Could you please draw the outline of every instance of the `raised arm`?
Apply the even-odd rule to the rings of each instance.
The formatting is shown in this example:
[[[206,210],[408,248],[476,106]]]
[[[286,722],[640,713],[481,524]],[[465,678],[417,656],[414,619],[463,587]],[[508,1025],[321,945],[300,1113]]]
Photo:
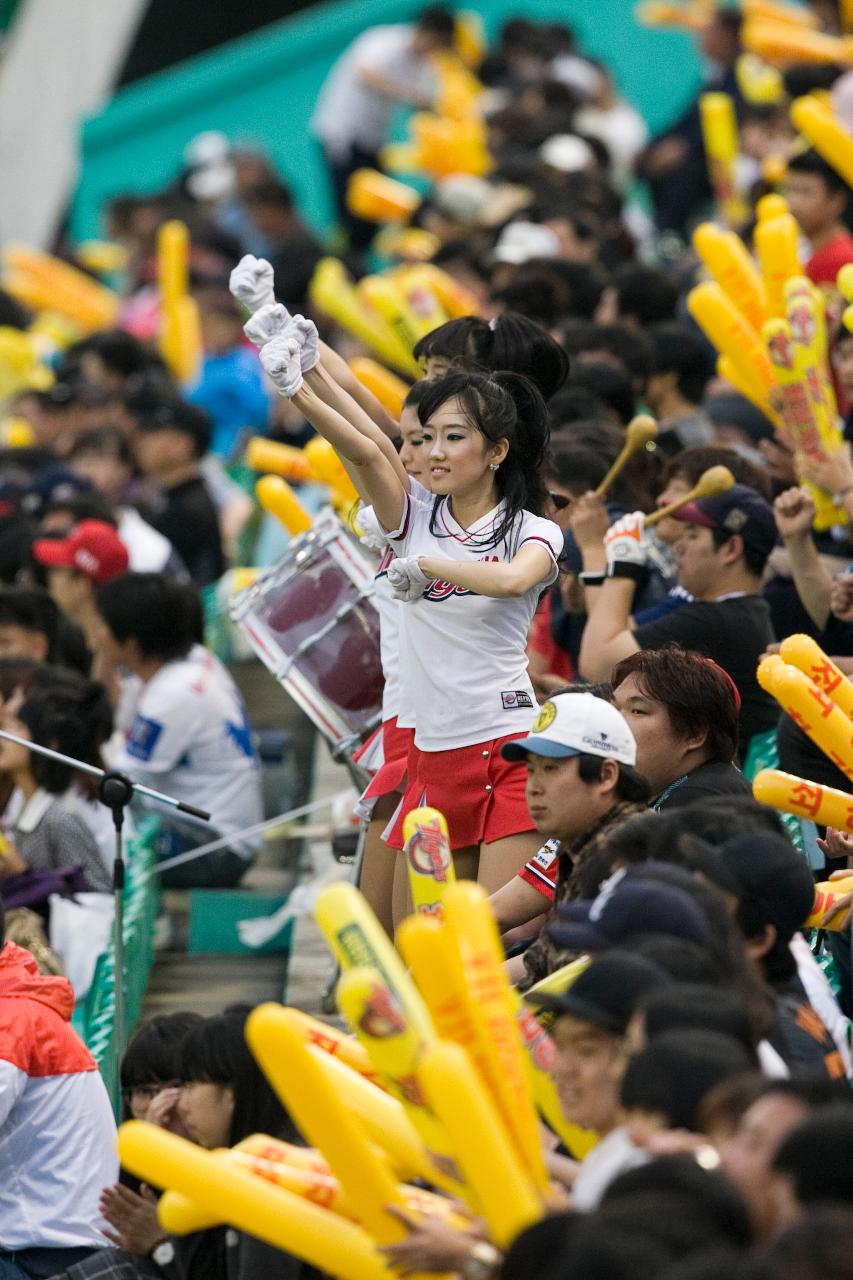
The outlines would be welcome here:
[[[774,504],[774,516],[789,556],[791,571],[797,593],[804,607],[816,625],[821,629],[825,626],[830,614],[831,577],[821,560],[812,537],[812,523],[815,512],[814,501],[806,488],[791,488],[779,495]]]

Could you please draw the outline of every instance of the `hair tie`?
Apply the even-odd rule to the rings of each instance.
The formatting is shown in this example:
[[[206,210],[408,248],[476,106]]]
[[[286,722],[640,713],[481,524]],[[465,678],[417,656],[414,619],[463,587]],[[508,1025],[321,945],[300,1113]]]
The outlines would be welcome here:
[[[488,328],[493,332],[496,330],[498,317],[492,317],[488,322]]]

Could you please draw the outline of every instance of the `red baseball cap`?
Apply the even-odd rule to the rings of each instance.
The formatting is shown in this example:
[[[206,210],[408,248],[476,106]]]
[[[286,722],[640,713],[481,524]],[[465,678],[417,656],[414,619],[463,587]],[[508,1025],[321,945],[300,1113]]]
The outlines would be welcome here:
[[[33,555],[39,563],[48,567],[63,567],[72,568],[99,584],[107,583],[128,570],[129,558],[127,549],[114,528],[106,522],[97,520],[84,520],[79,523],[65,539],[44,538],[36,540],[33,545]]]

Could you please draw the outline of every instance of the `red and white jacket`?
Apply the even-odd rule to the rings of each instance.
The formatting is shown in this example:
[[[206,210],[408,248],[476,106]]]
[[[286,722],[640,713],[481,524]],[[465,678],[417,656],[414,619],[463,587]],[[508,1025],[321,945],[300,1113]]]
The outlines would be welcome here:
[[[0,950],[0,1251],[30,1248],[104,1247],[107,1243],[100,1229],[106,1225],[97,1210],[101,1188],[115,1182],[118,1172],[115,1123],[105,1087],[91,1054],[69,1024],[75,998],[70,983],[64,978],[41,975],[31,954],[9,941]]]

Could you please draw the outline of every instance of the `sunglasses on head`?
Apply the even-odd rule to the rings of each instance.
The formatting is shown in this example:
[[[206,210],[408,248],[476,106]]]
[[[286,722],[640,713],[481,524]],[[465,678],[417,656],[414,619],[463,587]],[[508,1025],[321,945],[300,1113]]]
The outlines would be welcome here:
[[[552,491],[548,491],[548,496],[556,510],[564,510],[570,505],[573,499],[568,496],[556,493]]]

